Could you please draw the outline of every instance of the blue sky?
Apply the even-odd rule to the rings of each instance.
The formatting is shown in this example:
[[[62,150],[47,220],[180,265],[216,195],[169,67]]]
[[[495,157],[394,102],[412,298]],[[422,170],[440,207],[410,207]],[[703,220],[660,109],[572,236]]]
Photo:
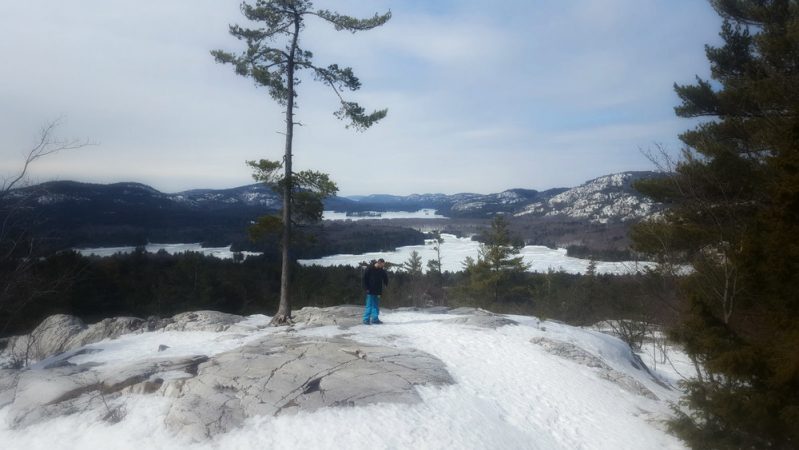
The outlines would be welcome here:
[[[659,144],[676,153],[680,146],[676,136],[693,124],[673,115],[677,99],[671,84],[692,82],[695,75],[709,76],[703,45],[718,43],[720,20],[707,2],[694,0],[531,0],[523,1],[317,0],[314,5],[364,17],[391,9],[394,18],[382,28],[354,35],[336,31],[321,21],[309,21],[302,42],[320,65],[335,63],[353,67],[364,88],[350,96],[368,108],[389,108],[388,118],[363,134],[346,129],[332,114],[337,108],[335,95],[306,77],[300,85],[295,146],[296,167],[329,172],[345,195],[376,193],[474,192],[487,193],[518,187],[538,189],[573,186],[606,173],[653,168],[641,152]],[[203,0],[139,1],[102,0],[6,2],[0,3],[0,137],[0,174],[14,174],[42,124],[63,115],[60,136],[87,138],[99,144],[47,157],[32,167],[31,182],[71,179],[93,182],[140,181],[167,192],[196,188],[226,188],[252,183],[244,160],[282,157],[282,109],[250,81],[235,75],[229,66],[216,65],[208,52],[213,49],[239,50],[238,42],[227,34],[228,23],[242,23],[237,1]]]

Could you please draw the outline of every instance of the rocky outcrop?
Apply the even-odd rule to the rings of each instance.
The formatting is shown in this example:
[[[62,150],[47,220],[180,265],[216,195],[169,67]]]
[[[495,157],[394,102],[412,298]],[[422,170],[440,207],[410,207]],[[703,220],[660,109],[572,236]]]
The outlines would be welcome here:
[[[285,335],[267,339],[214,357],[199,366],[197,377],[179,381],[164,389],[165,393],[176,397],[166,419],[167,424],[180,433],[199,439],[227,431],[241,424],[246,418],[261,415],[273,416],[328,407],[357,406],[383,402],[408,403],[421,401],[413,386],[448,384],[454,382],[439,359],[417,350],[366,345],[342,338],[309,340],[294,336]]]
[[[0,399],[10,395],[11,405],[8,418],[10,426],[16,428],[28,426],[49,418],[90,410],[99,411],[101,418],[114,413],[113,401],[123,393],[151,393],[160,389],[164,383],[164,378],[175,379],[180,372],[188,377],[196,373],[197,365],[207,360],[205,356],[192,356],[167,359],[133,361],[128,364],[111,368],[99,367],[95,364],[73,365],[64,360],[57,361],[43,369],[29,370],[18,372],[18,379],[15,384],[0,392]]]
[[[212,332],[235,331],[246,332],[253,331],[253,327],[242,323],[245,317],[214,311],[192,311],[166,318],[150,317],[146,319],[131,317],[121,317],[109,318],[87,326],[77,317],[61,314],[48,317],[31,334],[8,338],[6,346],[0,353],[0,360],[5,360],[8,366],[26,366],[56,355],[107,339],[114,339],[125,334],[159,331],[201,331]],[[336,326],[344,330],[361,323],[363,306],[342,305],[327,308],[305,307],[293,313],[294,324],[302,326]],[[421,311],[435,314],[452,314],[457,316],[445,322],[487,328],[496,328],[517,323],[511,319],[477,308],[462,308],[451,310],[445,307],[421,308]]]
[[[171,318],[162,319],[155,317],[144,319],[132,317],[122,317],[108,318],[88,326],[75,316],[59,314],[48,317],[28,335],[10,337],[0,355],[13,366],[26,366],[55,355],[106,339],[114,339],[125,334],[149,332],[161,330],[166,331],[203,331],[218,332],[225,331],[237,326],[245,318],[241,316],[213,311],[195,311],[178,314]],[[240,331],[250,331],[245,326]]]
[[[28,335],[11,337],[2,354],[7,358],[13,360],[15,364],[27,365],[27,364],[70,349],[70,342],[79,334],[88,328],[79,318],[68,315],[58,314],[47,318]]]
[[[573,344],[566,342],[548,339],[543,337],[539,337],[531,340],[532,343],[538,345],[547,352],[554,355],[565,358],[585,366],[598,369],[598,375],[602,378],[612,382],[624,390],[628,392],[655,400],[660,400],[653,392],[637,380],[612,368],[597,357]]]
[[[183,313],[178,314],[172,317],[172,321],[163,328],[164,331],[202,331],[219,332],[228,330],[230,327],[244,320],[244,317],[236,315],[213,311],[202,310]]]
[[[142,332],[145,322],[143,319],[132,317],[116,317],[105,319],[97,323],[90,325],[85,329],[68,340],[63,351],[76,348],[106,339],[114,339],[122,335],[137,332]]]
[[[452,314],[460,313],[465,315],[444,321],[445,323],[460,324],[478,327],[495,329],[507,325],[517,325],[518,323],[501,315],[495,314],[482,309],[466,308],[460,308],[449,312]]]
[[[310,326],[328,326],[333,325],[345,329],[361,324],[364,307],[351,305],[342,305],[324,308],[310,307],[305,307],[293,313],[292,318],[295,323]]]
[[[124,418],[124,396],[133,393],[174,397],[166,422],[174,430],[198,440],[236,428],[247,418],[259,415],[278,415],[329,407],[344,407],[386,402],[409,403],[421,401],[414,386],[450,384],[453,380],[439,359],[418,350],[363,344],[344,338],[323,338],[303,336],[288,328],[232,350],[214,355],[152,356],[130,361],[75,364],[74,356],[103,351],[101,347],[68,348],[73,345],[85,344],[121,334],[128,330],[134,333],[145,333],[153,321],[130,318],[108,319],[88,327],[74,317],[54,316],[44,321],[31,336],[52,339],[50,348],[37,347],[36,357],[42,361],[23,370],[0,369],[0,408],[9,406],[8,423],[12,428],[21,428],[55,417],[88,411],[95,413],[99,419],[115,422]],[[209,311],[199,311],[178,315],[166,321],[160,330],[225,331],[232,336],[243,330],[253,331],[260,327],[242,322],[243,317]],[[350,306],[323,309],[306,307],[295,314],[296,324],[309,326],[334,325],[346,327],[356,323],[362,308]]]

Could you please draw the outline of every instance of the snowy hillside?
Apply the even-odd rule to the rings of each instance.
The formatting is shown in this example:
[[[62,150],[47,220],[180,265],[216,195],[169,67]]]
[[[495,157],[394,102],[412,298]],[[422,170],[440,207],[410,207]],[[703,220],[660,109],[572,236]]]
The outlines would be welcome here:
[[[625,222],[645,217],[656,211],[660,207],[633,189],[633,183],[637,180],[661,175],[653,172],[635,172],[631,171],[608,175],[596,178],[574,188],[555,188],[544,191],[524,189],[512,189],[492,194],[482,194],[466,193],[451,195],[435,194],[400,196],[376,195],[357,197],[358,204],[371,204],[377,207],[392,210],[403,207],[430,208],[436,209],[441,214],[454,217],[490,217],[498,213],[513,214],[518,217],[564,217],[576,220],[587,220],[594,223]]]
[[[650,200],[633,191],[632,184],[635,180],[653,175],[648,172],[642,173],[626,172],[601,177],[587,182],[580,186],[569,189],[544,201],[530,204],[514,215],[519,216],[532,215],[555,216],[565,216],[577,219],[587,219],[592,222],[603,223],[614,220],[623,222],[643,218],[653,213],[658,206]]]
[[[220,323],[199,320],[148,332],[142,330],[74,348],[63,354],[47,358],[24,371],[0,370],[0,441],[5,449],[102,448],[106,449],[255,448],[306,449],[684,449],[680,441],[664,432],[662,421],[670,415],[669,403],[679,398],[674,371],[652,372],[619,340],[597,332],[521,316],[498,316],[476,310],[383,311],[384,325],[359,325],[359,307],[323,310],[308,308],[298,312],[301,323],[291,328],[270,328],[266,316],[233,319],[226,315]],[[391,374],[369,369],[408,351],[425,361],[420,367],[443,366],[436,384],[413,382],[411,396],[372,401],[361,395],[353,402],[319,404],[343,389],[357,392],[388,381]],[[334,344],[347,342],[331,356],[352,358],[320,375],[269,383],[296,365],[319,369],[324,354],[289,360],[270,372],[257,368],[257,357],[280,358],[286,341]],[[277,399],[296,396],[290,411],[256,414],[230,408],[265,392]],[[221,409],[231,411],[214,422],[197,425],[218,431],[200,439],[186,424],[217,396],[231,399]],[[239,370],[247,380],[207,382],[205,397],[190,397],[193,407],[181,409],[192,381],[225,370]],[[163,367],[182,359],[196,362],[189,368],[169,371]],[[135,375],[154,360],[161,369]],[[242,348],[250,349],[241,360],[230,359]],[[363,370],[344,372],[346,364],[359,364]],[[131,377],[123,389],[111,382]],[[295,393],[282,392],[295,382],[300,384]],[[246,382],[249,390],[236,391],[236,383]],[[191,313],[185,317],[214,317]]]
[[[262,206],[269,209],[278,209],[281,205],[281,201],[279,196],[269,189],[260,184],[254,184],[231,189],[217,190],[204,189],[198,190],[193,190],[172,194],[168,194],[168,198],[178,203],[182,203],[197,207],[205,205],[230,205],[241,204],[249,206]]]

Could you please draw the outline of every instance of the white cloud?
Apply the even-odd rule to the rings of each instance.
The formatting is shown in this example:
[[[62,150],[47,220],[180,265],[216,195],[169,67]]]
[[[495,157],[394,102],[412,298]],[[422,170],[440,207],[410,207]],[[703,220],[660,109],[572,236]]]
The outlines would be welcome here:
[[[670,88],[673,81],[690,82],[694,73],[707,73],[702,45],[714,37],[719,24],[708,5],[690,1],[579,0],[575,2],[466,0],[435,3],[385,0],[371,2],[320,0],[315,5],[366,16],[391,9],[395,17],[382,28],[353,35],[310,21],[303,42],[323,66],[334,62],[353,67],[363,83],[362,90],[350,95],[368,108],[389,107],[389,117],[363,134],[348,130],[331,115],[337,108],[335,96],[307,78],[301,83],[295,151],[298,166],[330,171],[345,193],[444,191],[498,191],[512,186],[545,188],[585,181],[576,177],[643,167],[638,148],[673,138],[684,128],[671,111],[677,100]],[[89,0],[79,3],[44,1],[0,5],[0,51],[9,63],[0,67],[0,167],[11,167],[42,123],[61,114],[68,118],[61,135],[92,138],[102,144],[95,150],[61,154],[35,168],[35,176],[94,181],[140,180],[167,191],[201,187],[223,187],[252,182],[243,160],[282,156],[282,108],[248,80],[236,76],[228,66],[215,65],[208,51],[215,48],[238,49],[240,44],[227,34],[227,23],[242,22],[236,3],[205,0],[135,3]]]

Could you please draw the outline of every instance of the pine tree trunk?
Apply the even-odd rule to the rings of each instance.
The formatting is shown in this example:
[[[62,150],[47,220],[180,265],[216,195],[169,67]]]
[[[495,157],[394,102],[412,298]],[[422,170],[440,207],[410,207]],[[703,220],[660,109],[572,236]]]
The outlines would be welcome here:
[[[271,321],[271,325],[282,325],[291,323],[291,310],[289,294],[290,284],[290,277],[291,211],[293,182],[292,175],[293,110],[294,104],[294,85],[295,59],[300,23],[300,17],[295,15],[293,37],[289,60],[287,66],[287,95],[285,147],[284,163],[285,173],[285,178],[283,198],[283,207],[282,260],[281,283],[279,309]]]

